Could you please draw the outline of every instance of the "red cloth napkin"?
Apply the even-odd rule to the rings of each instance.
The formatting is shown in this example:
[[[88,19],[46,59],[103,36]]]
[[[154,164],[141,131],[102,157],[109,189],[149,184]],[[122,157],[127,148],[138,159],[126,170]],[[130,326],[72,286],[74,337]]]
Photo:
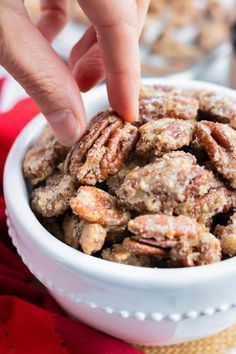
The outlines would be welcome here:
[[[0,113],[0,354],[66,354],[137,354],[142,352],[121,341],[104,334],[81,323],[77,323],[66,316],[54,300],[47,292],[44,288],[39,287],[33,276],[24,265],[15,250],[8,236],[7,232],[2,184],[2,176],[4,163],[8,152],[14,140],[25,124],[29,121],[38,113],[38,109],[32,101],[28,98],[23,98],[8,110],[4,112]],[[8,78],[0,79],[0,103],[3,96],[4,82]]]

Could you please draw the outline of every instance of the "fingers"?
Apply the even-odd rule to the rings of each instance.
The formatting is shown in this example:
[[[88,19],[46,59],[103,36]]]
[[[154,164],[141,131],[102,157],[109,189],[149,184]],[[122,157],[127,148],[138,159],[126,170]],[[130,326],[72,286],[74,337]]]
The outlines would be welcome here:
[[[77,85],[70,72],[66,66],[52,49],[47,41],[29,20],[21,2],[11,2],[12,6],[6,1],[2,0],[0,3],[0,62],[24,88],[29,95],[33,98],[51,125],[58,140],[66,145],[70,145],[74,143],[84,131],[86,123],[84,110],[79,90]]]
[[[40,0],[41,15],[37,23],[37,27],[46,39],[51,43],[56,36],[63,28],[67,21],[69,17],[70,9],[70,0]]]
[[[150,2],[150,0],[136,0],[136,2],[138,10],[138,35],[140,36],[141,33],[143,28],[147,13]]]
[[[73,75],[78,84],[81,91],[86,92],[87,91],[98,83],[104,78],[105,74],[105,70],[103,65],[103,61],[101,55],[101,53],[98,47],[98,43],[93,44],[87,52],[79,59],[73,69]]]
[[[97,42],[96,34],[94,29],[93,26],[90,26],[85,32],[81,38],[72,49],[71,53],[70,54],[68,64],[72,70],[78,60],[88,51],[93,44]]]
[[[93,24],[96,31],[98,43],[100,48],[104,65],[109,99],[112,108],[127,121],[133,121],[137,119],[138,115],[138,99],[140,87],[140,66],[139,51],[137,29],[137,6],[135,1],[127,0],[105,0],[97,1],[93,0],[89,1],[83,0],[79,0],[80,5],[90,20]]]

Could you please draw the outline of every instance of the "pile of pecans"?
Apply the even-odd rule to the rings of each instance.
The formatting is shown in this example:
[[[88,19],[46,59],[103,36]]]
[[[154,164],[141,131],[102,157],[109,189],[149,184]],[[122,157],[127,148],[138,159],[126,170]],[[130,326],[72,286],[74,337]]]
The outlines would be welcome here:
[[[236,255],[236,130],[236,102],[230,97],[223,97],[218,93],[206,91],[185,91],[173,87],[157,86],[148,86],[141,89],[139,120],[133,124],[123,122],[111,108],[99,113],[92,120],[85,134],[71,149],[61,146],[53,135],[51,129],[47,126],[33,147],[27,152],[23,165],[24,174],[31,182],[33,189],[31,196],[31,207],[40,222],[54,236],[76,249],[103,259],[125,264],[148,267],[186,267],[210,264]]]

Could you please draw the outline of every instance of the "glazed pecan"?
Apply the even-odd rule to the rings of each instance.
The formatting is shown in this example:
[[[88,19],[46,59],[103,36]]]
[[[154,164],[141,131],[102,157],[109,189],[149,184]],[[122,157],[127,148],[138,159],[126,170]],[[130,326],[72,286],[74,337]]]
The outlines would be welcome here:
[[[140,132],[141,137],[136,146],[136,153],[139,155],[149,155],[162,156],[164,153],[179,149],[184,146],[189,145],[193,137],[194,127],[194,123],[190,121],[184,121],[171,118],[164,118],[156,121],[152,120],[138,128]]]
[[[231,217],[227,225],[225,226],[217,225],[215,229],[214,234],[219,238],[221,245],[223,255],[224,254],[230,256],[236,256],[236,213],[234,213]]]
[[[236,131],[227,125],[225,124],[211,122],[203,121],[198,123],[196,127],[196,134],[198,139],[200,143],[204,148],[208,155],[211,161],[214,165],[218,172],[224,176],[230,183],[233,188],[236,188]]]
[[[23,163],[23,170],[25,177],[30,178],[32,184],[36,184],[44,180],[53,172],[57,165],[64,160],[68,151],[67,147],[63,146],[56,140],[50,127],[46,126],[42,133],[32,148],[28,150]]]
[[[196,222],[196,220],[182,215],[177,217],[164,215],[164,214],[144,215],[129,221],[128,227],[131,232],[135,234],[134,238],[140,242],[163,248],[171,248],[168,257],[172,266],[192,266],[213,263],[221,260],[221,252],[220,243],[215,236],[207,232],[204,226]]]
[[[118,209],[116,204],[116,198],[108,193],[102,190],[95,187],[89,186],[83,186],[78,189],[77,194],[75,198],[71,199],[70,205],[74,213],[84,219],[92,223],[97,223],[106,226],[110,227],[119,228],[125,226],[130,218],[129,212],[125,212]]]
[[[209,189],[216,187],[218,183],[211,172],[196,164],[196,160],[193,155],[180,151],[166,154],[161,158],[152,163],[140,168],[136,168],[127,174],[126,178],[119,188],[116,193],[121,204],[133,210],[146,213],[147,212],[155,213],[162,212],[168,214],[172,214],[175,208],[179,205],[194,197],[203,195],[207,193]]]
[[[129,237],[128,237],[126,238],[125,238],[122,244],[126,250],[136,255],[141,256],[154,256],[159,258],[163,258],[167,257],[168,252],[164,249],[150,245],[143,243]]]
[[[176,267],[190,267],[204,265],[219,262],[221,259],[221,248],[219,240],[212,234],[208,232],[203,232],[199,234],[199,235],[197,240],[192,241],[188,243],[184,241],[179,243],[174,247],[170,250],[169,257],[169,266]]]
[[[123,182],[126,176],[130,171],[136,167],[137,167],[137,164],[133,162],[131,162],[131,163],[124,166],[116,175],[112,176],[111,176],[106,180],[106,184],[108,187],[109,193],[114,194],[115,194],[116,191],[120,186]]]
[[[161,214],[155,214],[151,215],[145,215],[139,216],[134,219],[129,221],[128,226],[129,231],[136,235],[136,239],[145,243],[161,247],[166,248],[174,246],[181,240],[192,240],[196,239],[201,232],[205,230],[204,226],[200,224],[195,220],[186,216],[172,216]]]
[[[46,186],[34,189],[31,195],[31,205],[32,209],[36,214],[41,215],[45,217],[49,217],[56,216],[63,214],[68,208],[70,199],[76,194],[76,185],[72,178],[68,175],[64,175],[59,172],[54,172],[46,182]]]
[[[102,249],[107,233],[106,229],[101,225],[94,223],[90,223],[84,220],[80,220],[77,215],[71,215],[67,214],[63,222],[63,226],[65,238],[65,242],[72,247],[76,249],[82,249],[85,254],[91,254],[96,252]]]
[[[63,225],[64,237],[65,243],[72,247],[76,249],[78,249],[80,244],[79,245],[79,240],[81,235],[82,227],[79,217],[75,215],[66,214],[66,215],[63,221]]]
[[[220,213],[229,211],[236,206],[236,193],[233,191],[224,187],[220,187],[215,189],[211,189],[208,193],[202,196],[199,196],[180,205],[175,209],[175,214],[180,215],[184,215],[192,217],[196,219],[200,223],[204,224],[209,227],[210,227],[212,221],[212,217]]]
[[[148,89],[148,88],[141,91],[139,107],[139,119],[141,123],[146,122],[152,119],[156,120],[160,118],[167,118],[165,117],[182,119],[186,120],[191,119],[196,119],[199,107],[197,99],[191,97],[186,94],[182,94],[177,90],[176,92],[175,90],[168,92],[152,89],[154,88]]]
[[[89,254],[91,254],[101,250],[104,244],[107,234],[107,230],[102,225],[95,223],[91,223],[84,221],[83,223],[81,235],[79,241],[81,247],[84,253]]]
[[[110,248],[104,249],[102,252],[102,259],[103,259],[114,262],[131,265],[136,266],[146,267],[150,267],[152,264],[150,257],[144,256],[138,256],[133,254],[125,249],[123,245],[119,244],[115,244]]]
[[[68,155],[66,165],[66,169],[72,176],[77,178],[80,183],[93,185],[97,183],[106,180],[108,176],[116,174],[123,166],[130,153],[134,147],[138,137],[138,129],[130,124],[128,123],[123,123],[121,119],[116,116],[111,110],[107,110],[98,114],[91,122],[88,131],[72,149]]]
[[[200,115],[207,120],[220,121],[218,122],[229,124],[231,127],[236,128],[236,100],[228,96],[223,95],[216,92],[206,91],[198,91],[195,96],[198,98],[199,104]]]

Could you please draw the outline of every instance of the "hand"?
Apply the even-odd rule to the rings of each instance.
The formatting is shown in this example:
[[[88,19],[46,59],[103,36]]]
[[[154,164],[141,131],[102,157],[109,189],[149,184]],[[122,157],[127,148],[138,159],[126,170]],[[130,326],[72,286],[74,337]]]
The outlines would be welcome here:
[[[58,140],[65,145],[72,145],[86,129],[86,121],[84,109],[78,85],[85,91],[89,89],[105,76],[111,106],[124,120],[131,121],[136,120],[138,113],[138,101],[140,74],[138,39],[145,17],[149,0],[79,0],[80,5],[90,20],[92,25],[73,49],[70,58],[71,72],[49,44],[67,21],[69,12],[69,0],[41,0],[42,14],[36,28],[31,22],[21,0],[1,0],[0,5],[0,62],[35,101],[51,125]]]

